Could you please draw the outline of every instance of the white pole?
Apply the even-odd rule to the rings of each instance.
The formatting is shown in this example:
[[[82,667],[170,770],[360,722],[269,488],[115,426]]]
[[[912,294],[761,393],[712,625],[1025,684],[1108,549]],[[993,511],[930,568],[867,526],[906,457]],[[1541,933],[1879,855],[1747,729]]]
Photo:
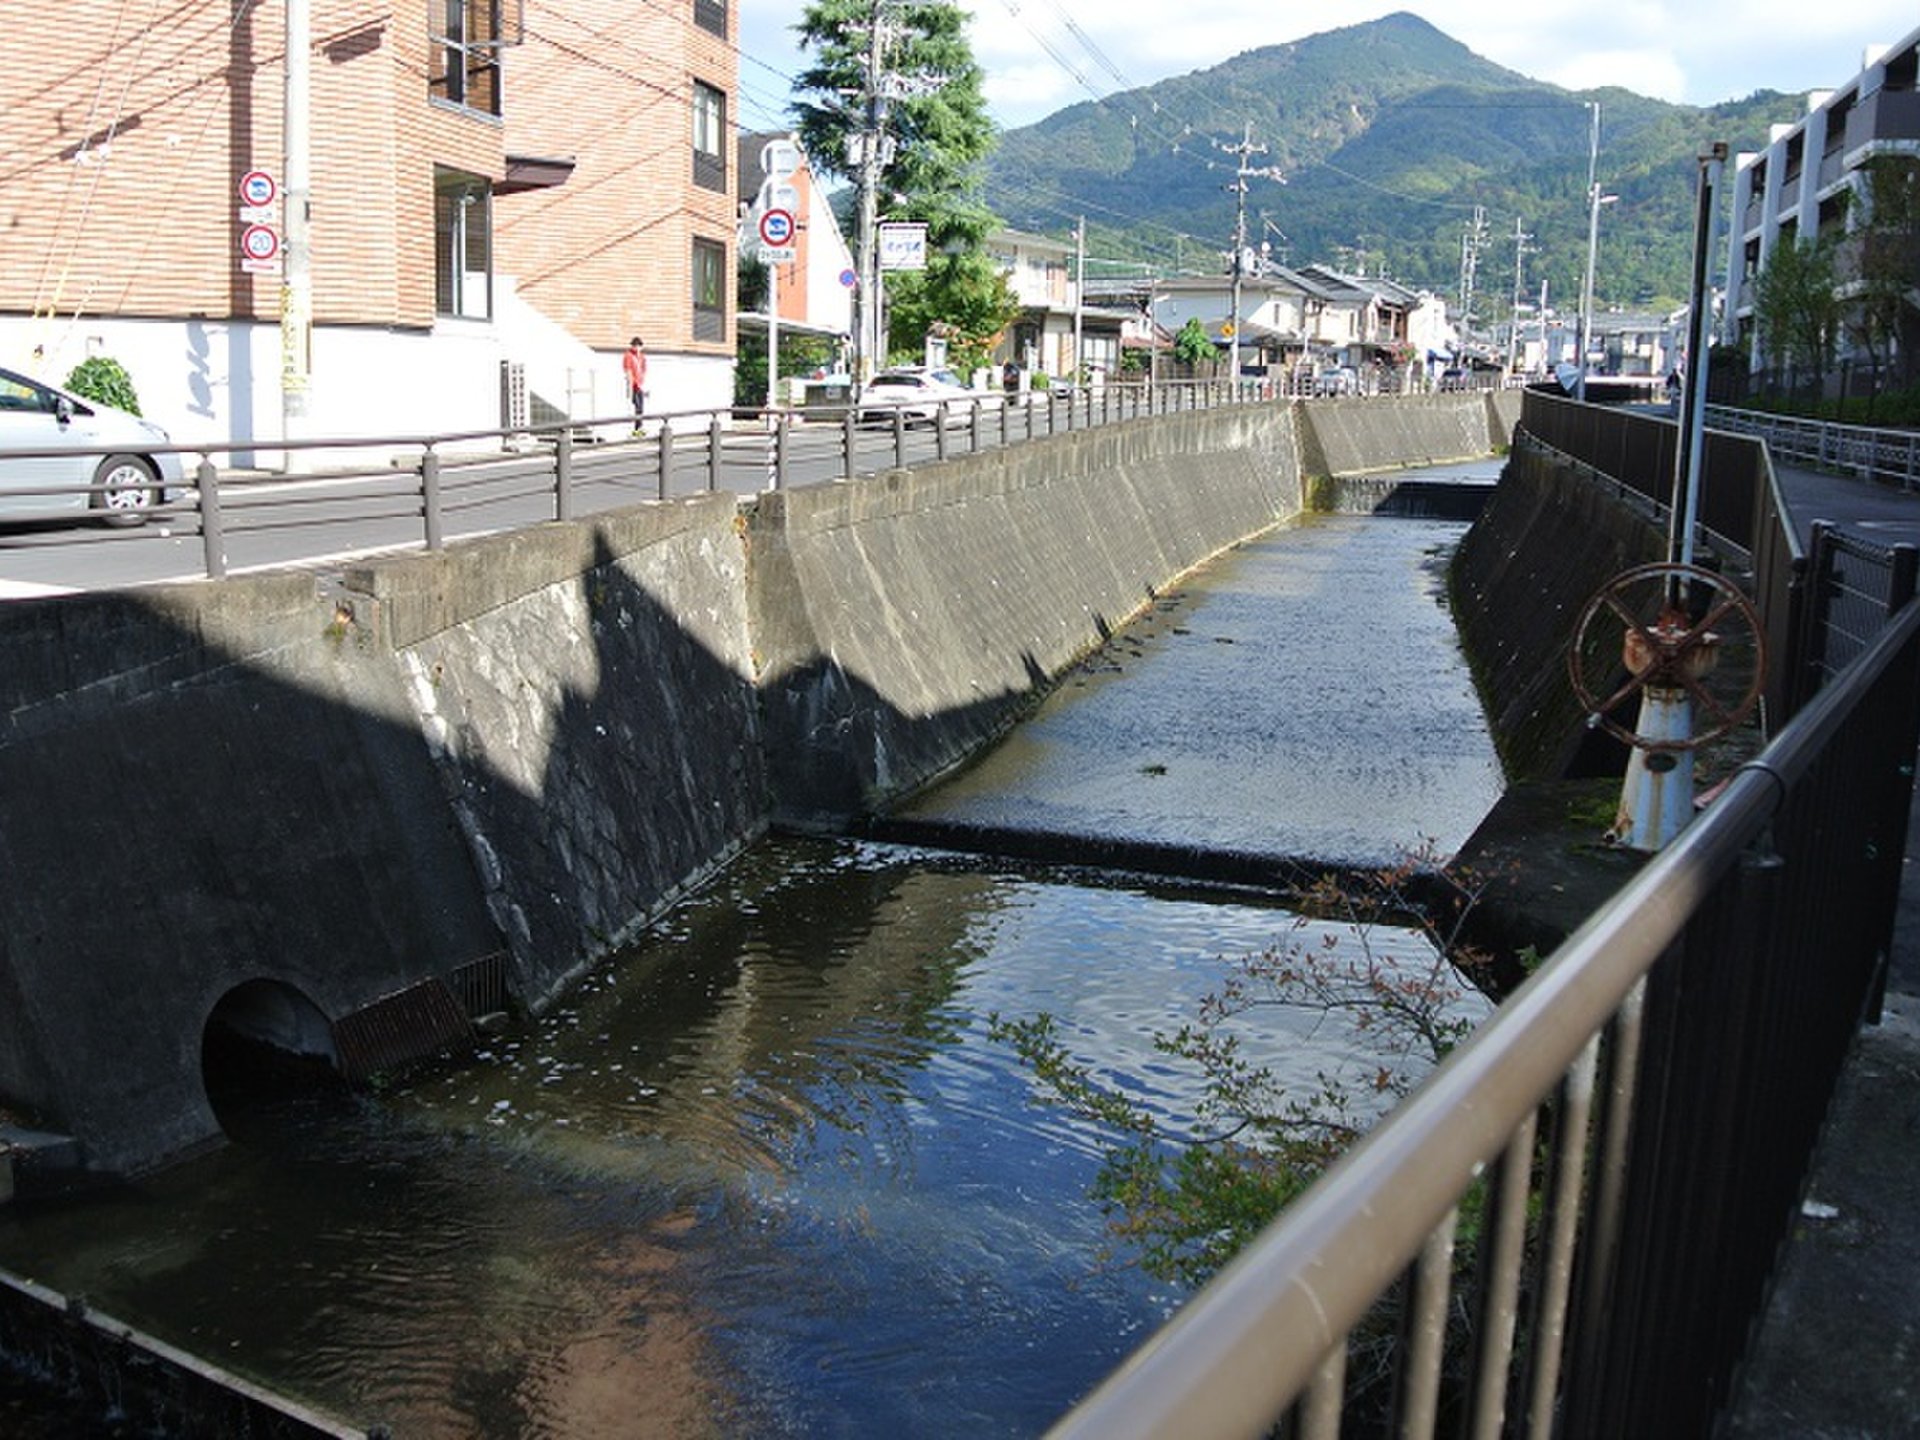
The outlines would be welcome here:
[[[284,165],[285,197],[281,307],[283,440],[307,438],[311,371],[312,302],[310,246],[310,65],[311,49],[309,0],[286,0],[286,47],[284,105]],[[301,468],[301,452],[287,451],[285,465],[290,470]]]
[[[766,408],[771,412],[778,407],[779,294],[779,264],[770,262],[767,266],[768,276],[767,307],[767,361]],[[770,425],[776,422],[770,413],[768,420]]]
[[[1078,219],[1076,226],[1076,272],[1074,293],[1072,379],[1076,385],[1084,383],[1083,344],[1083,309],[1085,253],[1085,222],[1083,216]]]
[[[1597,156],[1599,139],[1600,111],[1598,101],[1588,102],[1591,114],[1588,185],[1588,196],[1590,209],[1587,251],[1578,328],[1578,349],[1575,357],[1576,373],[1575,398],[1584,401],[1586,397],[1586,372],[1590,333],[1600,199],[1600,189],[1597,179]]]

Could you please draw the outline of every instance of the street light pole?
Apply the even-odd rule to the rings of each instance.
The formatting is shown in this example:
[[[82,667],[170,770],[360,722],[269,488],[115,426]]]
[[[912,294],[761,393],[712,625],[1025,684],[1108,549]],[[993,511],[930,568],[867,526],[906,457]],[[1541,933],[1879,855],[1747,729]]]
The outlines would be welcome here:
[[[1600,109],[1598,101],[1587,102],[1591,113],[1589,154],[1588,191],[1590,212],[1586,260],[1578,327],[1578,349],[1575,357],[1576,371],[1575,398],[1584,401],[1586,397],[1586,373],[1590,334],[1598,221],[1601,199],[1597,176],[1597,160],[1600,126]]]

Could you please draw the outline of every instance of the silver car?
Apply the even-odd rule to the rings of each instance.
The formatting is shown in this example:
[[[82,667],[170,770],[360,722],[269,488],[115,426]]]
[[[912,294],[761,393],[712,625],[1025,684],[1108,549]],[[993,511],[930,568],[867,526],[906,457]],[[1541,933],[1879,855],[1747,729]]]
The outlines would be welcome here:
[[[53,519],[60,511],[95,510],[110,524],[137,524],[183,482],[180,455],[156,451],[172,443],[164,428],[142,418],[0,367],[0,519]],[[24,456],[17,451],[48,452]]]

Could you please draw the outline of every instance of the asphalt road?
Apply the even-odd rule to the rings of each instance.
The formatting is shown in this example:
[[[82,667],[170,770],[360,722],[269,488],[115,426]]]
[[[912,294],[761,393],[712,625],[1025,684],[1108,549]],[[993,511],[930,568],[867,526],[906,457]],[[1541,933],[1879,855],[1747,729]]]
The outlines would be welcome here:
[[[426,543],[425,509],[418,469],[389,465],[290,477],[226,471],[217,485],[227,574],[290,566],[323,570],[370,554],[421,549]],[[92,520],[0,526],[0,598],[204,579],[208,571],[197,492],[190,491],[136,527],[116,529]],[[678,497],[713,488],[747,496],[771,487],[775,473],[773,437],[757,431],[731,430],[722,435],[717,464],[705,429],[674,435],[663,488],[658,434],[575,447],[570,505],[575,518],[651,499]],[[558,518],[550,447],[521,453],[445,459],[440,478],[443,538],[449,540],[533,525]],[[974,446],[970,428],[954,424],[942,435],[927,427],[862,428],[855,439],[855,473],[930,461],[941,453],[964,454]],[[801,486],[839,479],[846,474],[841,425],[793,425],[787,440],[786,485]],[[1046,410],[1013,411],[1007,429],[1012,440],[1047,432]],[[981,448],[1001,443],[998,411],[983,418]]]

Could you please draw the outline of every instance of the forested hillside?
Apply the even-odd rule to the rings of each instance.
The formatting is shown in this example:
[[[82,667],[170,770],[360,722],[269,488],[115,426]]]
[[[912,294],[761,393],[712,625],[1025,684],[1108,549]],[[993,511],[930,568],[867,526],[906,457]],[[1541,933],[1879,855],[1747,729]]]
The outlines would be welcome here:
[[[1482,59],[1423,20],[1404,13],[1286,44],[1248,51],[1210,69],[1068,108],[1035,125],[1008,132],[989,164],[986,200],[1017,228],[1064,236],[1085,215],[1091,256],[1137,260],[1157,271],[1218,272],[1234,234],[1236,153],[1245,135],[1264,148],[1245,164],[1284,175],[1247,179],[1248,239],[1284,261],[1326,263],[1452,294],[1458,285],[1464,237],[1480,213],[1477,313],[1501,314],[1514,287],[1515,224],[1529,236],[1523,294],[1532,301],[1545,279],[1553,304],[1564,306],[1576,295],[1586,255],[1590,99],[1601,103],[1599,184],[1617,199],[1602,218],[1595,296],[1604,304],[1635,307],[1677,304],[1688,285],[1697,151],[1709,141],[1726,140],[1734,151],[1760,148],[1770,124],[1798,116],[1802,100],[1768,91],[1706,109],[1664,103],[1617,89],[1578,93],[1536,81]]]

